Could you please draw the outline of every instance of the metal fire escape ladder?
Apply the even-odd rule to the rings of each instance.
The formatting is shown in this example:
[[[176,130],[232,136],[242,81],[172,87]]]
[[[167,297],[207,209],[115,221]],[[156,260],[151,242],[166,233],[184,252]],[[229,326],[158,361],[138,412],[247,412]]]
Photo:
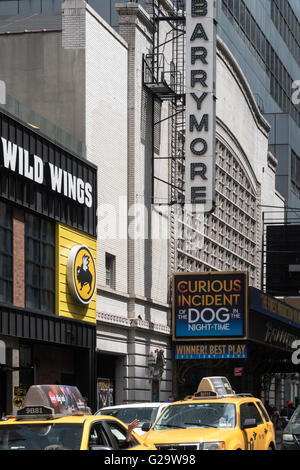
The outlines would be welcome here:
[[[152,163],[152,204],[161,205],[183,204],[184,182],[184,119],[185,111],[184,72],[185,23],[184,0],[174,0],[174,5],[168,12],[162,7],[166,5],[163,0],[152,0],[150,13],[154,27],[153,41],[151,53],[143,56],[143,85],[152,95],[153,100],[169,101],[169,111],[168,115],[170,135],[170,143],[169,154],[165,156],[155,155],[153,138]],[[169,179],[164,181],[156,171],[156,160],[167,159],[171,161]],[[155,179],[169,186],[169,196],[168,201],[159,200],[155,193]],[[160,26],[162,22],[167,22],[170,27],[170,37],[162,39]],[[164,48],[171,43],[171,59],[168,64],[169,57],[165,57]],[[160,125],[162,121],[153,119],[153,128]]]
[[[176,210],[182,209],[184,202],[184,188],[185,154],[184,150],[185,142],[185,66],[184,62],[185,52],[185,0],[173,0],[173,5],[168,7],[168,3],[164,0],[148,0],[148,10],[154,26],[152,49],[151,53],[143,56],[143,85],[152,95],[153,120],[152,125],[153,130],[152,143],[152,204],[158,206],[169,206],[169,277],[171,281],[171,273],[177,270],[177,240],[180,235],[176,231],[180,230],[178,224],[178,214]],[[155,153],[154,138],[157,127],[161,125],[162,121],[158,119],[154,120],[154,103],[158,100],[162,102],[168,101],[168,115],[163,121],[168,120],[169,132],[169,146],[168,155],[162,155]],[[155,180],[168,186],[168,200],[159,199],[156,189]],[[161,159],[168,160],[168,176],[163,178],[159,173],[159,164]],[[166,34],[162,39],[162,28]],[[169,282],[170,287],[169,296],[171,295],[171,282]],[[167,23],[168,28],[164,27]]]

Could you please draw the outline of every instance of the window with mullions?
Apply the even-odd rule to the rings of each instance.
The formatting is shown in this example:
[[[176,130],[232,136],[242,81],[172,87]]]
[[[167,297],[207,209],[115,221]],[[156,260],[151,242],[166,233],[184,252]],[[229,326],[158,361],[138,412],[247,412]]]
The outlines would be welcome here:
[[[245,33],[252,46],[251,50],[255,55],[264,68],[270,80],[270,91],[271,95],[283,112],[288,112],[299,128],[300,126],[300,114],[299,109],[291,104],[290,97],[293,80],[285,68],[279,57],[274,50],[246,6],[243,0],[238,0],[239,7],[234,0],[222,0],[223,10],[232,23],[234,19],[238,26],[238,30],[245,41]],[[296,57],[299,63],[300,59],[299,50],[299,44],[291,40],[296,37],[300,40],[300,24],[291,9],[287,1],[283,2],[271,0],[271,14],[273,22],[278,29],[283,38],[288,36],[288,46],[291,51],[297,52]],[[282,13],[286,3],[288,15]],[[292,29],[295,35],[288,34]]]
[[[271,0],[271,18],[274,24],[287,46],[290,51],[299,65],[300,65],[300,24],[291,6],[287,0],[279,2],[276,0]]]
[[[291,156],[291,175],[292,187],[296,193],[299,198],[300,194],[300,158],[292,149]]]
[[[12,208],[6,204],[0,201],[0,302],[8,303],[12,303],[13,299],[13,236],[12,213]]]
[[[116,265],[116,260],[115,256],[108,253],[106,253],[105,256],[106,279],[106,285],[114,289],[115,289],[116,285],[115,279]]]
[[[233,6],[233,10],[234,16],[237,20],[238,22],[239,18],[240,1],[238,0],[234,0]]]
[[[50,222],[45,219],[26,213],[25,218],[25,252],[26,274],[26,307],[50,313],[54,313],[55,309],[55,227],[54,223]]]
[[[246,24],[246,10],[245,6],[243,2],[241,2],[240,5],[240,23],[241,27],[245,32]]]

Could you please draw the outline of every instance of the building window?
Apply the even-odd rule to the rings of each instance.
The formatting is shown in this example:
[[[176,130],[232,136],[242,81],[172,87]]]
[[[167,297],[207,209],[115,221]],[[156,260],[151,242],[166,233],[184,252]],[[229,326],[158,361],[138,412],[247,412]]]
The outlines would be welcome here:
[[[299,199],[300,197],[300,159],[298,155],[292,150],[291,155],[291,173],[292,189]]]
[[[13,299],[13,232],[12,215],[12,211],[11,207],[4,203],[0,202],[0,302],[8,303],[12,303]]]
[[[106,285],[112,288],[113,289],[115,289],[115,274],[116,260],[115,256],[108,253],[106,253],[105,258],[106,278]]]
[[[153,144],[155,153],[159,153],[160,152],[161,134],[161,125],[160,121],[161,121],[162,106],[162,102],[159,100],[154,100],[154,123],[153,121],[154,129],[154,140]]]
[[[25,216],[25,258],[26,272],[25,276],[26,288],[26,307],[51,313],[55,313],[55,224],[37,216],[26,213]]]
[[[245,4],[244,0],[239,0],[240,11],[244,12],[238,16],[238,8],[233,8],[233,1],[226,0],[222,0],[223,11],[232,23],[232,15],[238,25],[239,34],[245,39],[245,33],[249,40],[252,47],[251,49],[257,60],[262,65],[270,80],[270,91],[271,95],[283,112],[288,113],[295,122],[298,127],[300,127],[300,111],[292,102],[290,98],[292,88],[293,78],[288,72],[277,54],[261,30]],[[294,56],[299,66],[300,64],[300,25],[291,7],[287,1],[283,1],[271,0],[271,18],[284,40],[288,39],[287,44],[290,51]],[[246,22],[244,22],[244,13],[245,11]],[[283,8],[287,9],[286,13]]]
[[[300,24],[291,6],[288,1],[284,1],[279,2],[278,0],[271,0],[271,18],[275,26],[282,37],[291,53],[300,66],[300,60],[299,56],[300,50]]]

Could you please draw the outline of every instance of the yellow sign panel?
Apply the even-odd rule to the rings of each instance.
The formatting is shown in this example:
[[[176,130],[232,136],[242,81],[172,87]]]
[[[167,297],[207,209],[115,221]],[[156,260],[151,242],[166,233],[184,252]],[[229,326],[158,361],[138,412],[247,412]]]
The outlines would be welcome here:
[[[94,258],[88,247],[83,245],[75,245],[70,251],[67,269],[67,280],[71,291],[75,299],[84,304],[89,304],[94,294],[96,283],[96,268]]]
[[[20,396],[16,396],[13,400],[15,406],[20,408],[21,407],[22,407],[24,402],[24,398]]]
[[[97,242],[96,238],[83,233],[59,223],[57,224],[56,243],[56,311],[57,315],[94,323],[96,323],[96,264]]]

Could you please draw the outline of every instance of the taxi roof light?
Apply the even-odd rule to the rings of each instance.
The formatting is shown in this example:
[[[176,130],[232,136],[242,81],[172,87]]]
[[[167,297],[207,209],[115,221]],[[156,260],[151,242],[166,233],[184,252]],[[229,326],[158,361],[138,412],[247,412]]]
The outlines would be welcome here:
[[[220,376],[214,377],[204,377],[200,382],[197,391],[193,396],[192,399],[211,398],[219,398],[224,397],[235,396],[235,392],[232,388],[227,378]]]
[[[23,419],[30,420],[38,419],[41,420],[53,419],[75,414],[73,413],[91,414],[91,410],[85,404],[84,400],[77,387],[62,385],[32,385],[29,389],[26,395],[23,408],[18,411],[16,419],[19,420]]]

